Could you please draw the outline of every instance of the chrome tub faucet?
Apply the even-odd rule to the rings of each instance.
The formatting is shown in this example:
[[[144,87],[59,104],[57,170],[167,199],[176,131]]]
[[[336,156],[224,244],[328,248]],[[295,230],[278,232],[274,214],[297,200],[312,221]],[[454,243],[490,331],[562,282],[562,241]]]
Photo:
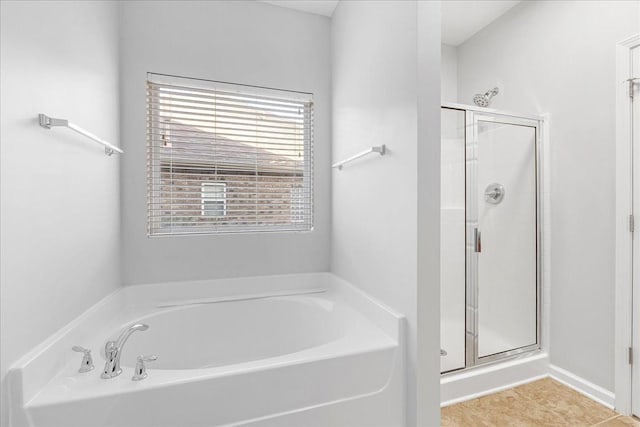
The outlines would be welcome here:
[[[120,367],[120,359],[122,354],[123,346],[131,335],[132,334],[137,331],[145,331],[149,328],[148,324],[134,324],[122,331],[116,341],[108,341],[105,346],[105,350],[106,362],[100,378],[108,379],[116,377],[122,373],[122,369]]]

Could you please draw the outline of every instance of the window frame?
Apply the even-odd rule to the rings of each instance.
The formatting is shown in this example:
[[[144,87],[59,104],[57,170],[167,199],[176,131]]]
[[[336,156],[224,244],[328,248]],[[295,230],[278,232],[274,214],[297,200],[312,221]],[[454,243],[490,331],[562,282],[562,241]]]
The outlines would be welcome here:
[[[162,144],[166,148],[172,148],[172,142],[165,137],[172,132],[168,127],[161,141],[152,137],[149,128],[165,126],[160,114],[150,112],[150,103],[158,102],[158,98],[154,98],[148,94],[146,105],[148,110],[147,117],[147,145],[148,149],[147,170],[147,234],[148,238],[193,235],[246,234],[261,233],[306,233],[314,231],[315,204],[314,199],[314,129],[314,104],[313,93],[270,88],[154,73],[147,73],[147,87],[151,84],[171,84],[174,79],[180,80],[180,86],[199,90],[222,87],[224,91],[248,97],[248,105],[253,102],[251,97],[268,97],[285,102],[298,102],[303,105],[302,124],[303,128],[302,145],[304,156],[301,166],[301,182],[289,186],[289,219],[280,223],[264,224],[265,220],[256,215],[255,224],[243,224],[243,219],[235,223],[229,219],[229,191],[233,190],[224,182],[210,182],[214,184],[224,184],[224,198],[208,198],[211,200],[222,201],[224,216],[205,215],[205,196],[202,190],[207,182],[201,182],[200,207],[200,217],[207,217],[217,224],[201,225],[196,221],[184,226],[175,225],[171,220],[174,211],[170,209],[169,214],[158,214],[163,208],[154,207],[161,199],[160,191],[154,187],[162,178],[162,166],[151,164],[152,150],[161,148],[158,144]],[[300,200],[293,201],[294,193],[301,193]],[[162,221],[168,218],[169,225],[165,230]],[[263,189],[254,193],[256,198],[263,194]],[[193,82],[194,86],[186,86],[184,81]],[[275,216],[284,216],[281,212]],[[265,214],[266,219],[271,214]]]

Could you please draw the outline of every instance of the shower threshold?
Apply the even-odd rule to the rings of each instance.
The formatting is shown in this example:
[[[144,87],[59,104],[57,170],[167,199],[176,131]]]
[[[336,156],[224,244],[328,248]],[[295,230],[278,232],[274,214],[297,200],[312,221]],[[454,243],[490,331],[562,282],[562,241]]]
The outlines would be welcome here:
[[[543,350],[533,350],[528,352],[507,356],[503,359],[463,369],[448,372],[441,375],[441,407],[447,406],[497,392],[546,377],[549,371],[549,355]]]

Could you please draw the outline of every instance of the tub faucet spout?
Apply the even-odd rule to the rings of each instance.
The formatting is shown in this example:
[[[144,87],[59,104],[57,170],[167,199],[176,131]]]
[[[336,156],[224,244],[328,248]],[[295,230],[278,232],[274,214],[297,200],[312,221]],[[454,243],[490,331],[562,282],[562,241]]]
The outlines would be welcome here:
[[[120,360],[124,344],[133,333],[137,331],[145,331],[150,327],[146,324],[140,324],[133,324],[122,331],[116,341],[108,341],[105,346],[105,351],[106,361],[101,378],[108,379],[113,378],[121,374],[122,370],[120,367]]]

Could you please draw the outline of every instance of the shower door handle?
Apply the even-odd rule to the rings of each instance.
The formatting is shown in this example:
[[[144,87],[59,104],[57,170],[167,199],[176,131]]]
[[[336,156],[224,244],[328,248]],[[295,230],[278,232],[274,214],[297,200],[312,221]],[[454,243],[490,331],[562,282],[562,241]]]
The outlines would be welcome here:
[[[474,252],[479,253],[481,253],[482,248],[481,239],[481,232],[477,229],[479,228],[474,228]]]

